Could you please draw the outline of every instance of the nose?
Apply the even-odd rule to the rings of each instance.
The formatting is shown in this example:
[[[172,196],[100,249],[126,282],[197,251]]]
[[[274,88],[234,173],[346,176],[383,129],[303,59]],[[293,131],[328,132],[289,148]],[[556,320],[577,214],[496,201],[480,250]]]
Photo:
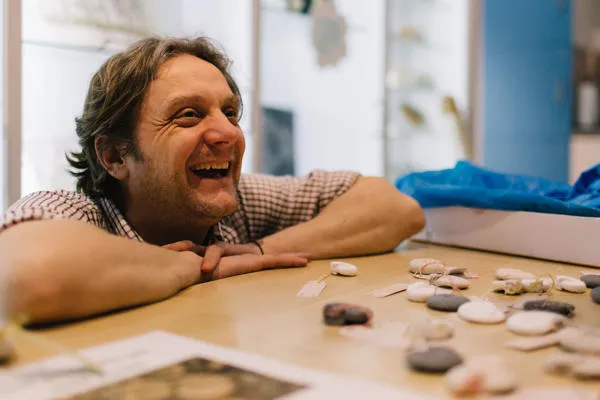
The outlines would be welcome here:
[[[226,148],[232,146],[240,139],[241,131],[239,126],[233,124],[223,113],[219,111],[210,116],[209,125],[208,129],[204,135],[204,141],[208,146],[213,147]]]

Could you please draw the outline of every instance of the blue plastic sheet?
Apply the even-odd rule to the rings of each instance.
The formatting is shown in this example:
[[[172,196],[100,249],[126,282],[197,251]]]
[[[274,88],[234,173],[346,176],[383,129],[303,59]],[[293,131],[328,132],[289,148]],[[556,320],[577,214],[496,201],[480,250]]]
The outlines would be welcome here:
[[[555,182],[540,178],[498,173],[477,166],[467,161],[460,161],[451,169],[412,173],[398,178],[395,184],[400,191],[415,198],[423,208],[459,206],[488,209],[550,213],[594,217],[600,217],[600,163],[584,172],[573,186],[562,182]]]

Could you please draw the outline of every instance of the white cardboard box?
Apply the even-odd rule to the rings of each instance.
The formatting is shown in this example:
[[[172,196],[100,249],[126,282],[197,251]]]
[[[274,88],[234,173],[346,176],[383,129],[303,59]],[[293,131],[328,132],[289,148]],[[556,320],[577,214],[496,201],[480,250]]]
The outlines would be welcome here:
[[[600,268],[600,218],[582,217],[543,213],[507,211],[461,207],[426,208],[426,228],[412,239],[420,241],[530,257],[548,260],[591,266]]]

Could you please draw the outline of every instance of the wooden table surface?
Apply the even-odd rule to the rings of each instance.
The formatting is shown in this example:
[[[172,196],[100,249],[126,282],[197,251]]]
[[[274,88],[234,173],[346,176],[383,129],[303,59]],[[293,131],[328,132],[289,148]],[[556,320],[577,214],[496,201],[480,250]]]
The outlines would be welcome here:
[[[349,339],[339,334],[337,328],[322,324],[322,306],[328,302],[351,302],[370,307],[374,312],[374,322],[391,320],[413,322],[423,321],[427,317],[448,317],[448,314],[430,310],[423,304],[409,302],[403,293],[384,298],[374,298],[367,294],[374,289],[394,283],[417,281],[406,271],[409,259],[427,257],[440,259],[452,265],[466,267],[481,277],[470,281],[471,285],[465,295],[483,295],[489,292],[496,267],[519,268],[537,274],[549,273],[578,277],[580,271],[600,271],[589,268],[468,250],[414,243],[394,253],[370,257],[346,259],[359,267],[359,275],[353,278],[332,277],[327,280],[328,286],[318,298],[299,298],[295,295],[306,281],[317,278],[329,269],[329,261],[314,261],[306,268],[265,271],[194,286],[165,301],[80,322],[38,330],[39,334],[63,344],[81,348],[140,334],[152,330],[162,330],[258,354],[301,366],[359,377],[446,398],[447,394],[441,376],[430,376],[408,371],[402,350],[386,348],[373,344]],[[518,337],[506,331],[505,325],[484,326],[458,321],[454,338],[443,343],[452,346],[465,356],[503,353],[521,381],[522,387],[547,386],[575,386],[600,391],[600,382],[583,382],[547,375],[542,370],[542,364],[546,357],[558,349],[547,349],[531,353],[522,353],[504,348],[503,343]],[[591,302],[589,290],[583,295],[554,292],[553,298],[570,302],[577,307],[573,322],[600,325],[600,306]],[[19,357],[16,364],[21,364],[49,356],[50,352],[21,339],[16,341]],[[510,300],[515,298],[492,293],[492,299]]]

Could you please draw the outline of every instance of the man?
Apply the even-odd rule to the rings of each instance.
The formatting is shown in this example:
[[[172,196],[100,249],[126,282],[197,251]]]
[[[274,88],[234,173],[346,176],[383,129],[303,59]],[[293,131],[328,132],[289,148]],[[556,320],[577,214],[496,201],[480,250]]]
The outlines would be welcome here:
[[[356,173],[315,171],[307,177],[276,177],[240,174],[245,145],[243,134],[238,124],[242,105],[239,90],[228,70],[230,61],[205,38],[191,40],[150,38],[137,43],[124,52],[111,57],[92,78],[82,116],[75,121],[81,151],[68,157],[77,180],[77,192],[60,191],[32,193],[11,206],[3,218],[0,236],[1,269],[4,286],[2,293],[5,311],[11,317],[25,316],[31,322],[66,320],[164,299],[191,285],[208,280],[271,268],[305,266],[310,259],[361,255],[388,251],[423,228],[424,216],[418,204],[381,178],[361,177]]]

